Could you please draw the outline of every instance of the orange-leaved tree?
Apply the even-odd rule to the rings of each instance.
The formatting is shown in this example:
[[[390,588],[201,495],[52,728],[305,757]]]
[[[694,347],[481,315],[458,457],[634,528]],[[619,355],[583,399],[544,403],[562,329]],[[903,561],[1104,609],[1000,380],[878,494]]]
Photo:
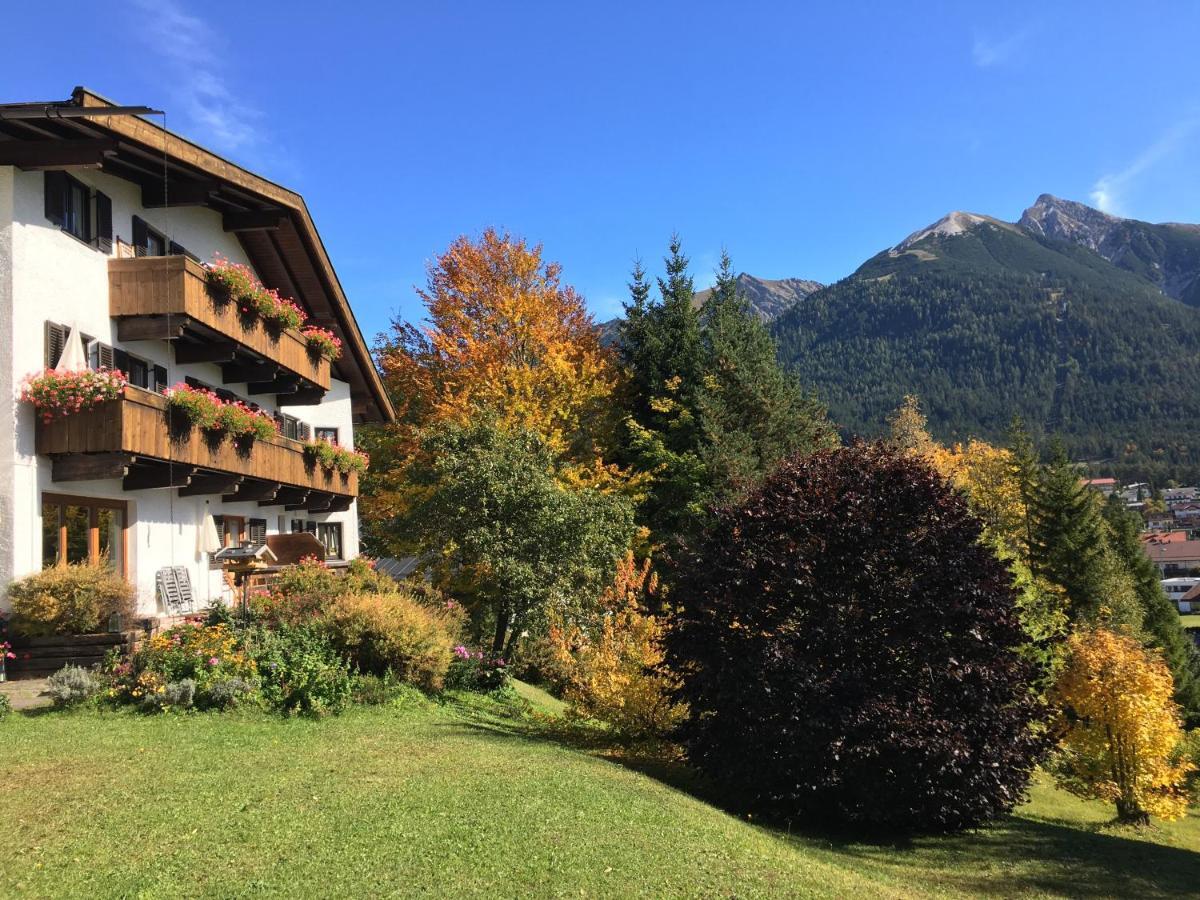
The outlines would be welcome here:
[[[463,424],[482,409],[494,415],[498,424],[539,434],[566,458],[588,469],[606,456],[614,422],[613,396],[620,372],[610,351],[601,346],[595,324],[578,292],[561,282],[561,265],[544,260],[541,246],[530,246],[522,239],[489,228],[476,240],[461,236],[429,267],[427,287],[418,292],[427,309],[428,325],[422,328],[408,322],[395,322],[391,338],[379,347],[380,362],[405,424],[422,426],[447,420]]]
[[[1067,664],[1058,681],[1056,695],[1064,717],[1063,753],[1058,777],[1061,785],[1073,793],[1114,803],[1121,822],[1147,824],[1151,816],[1172,820],[1186,814],[1188,803],[1186,779],[1193,766],[1178,755],[1183,739],[1179,710],[1172,698],[1174,688],[1171,674],[1163,660],[1132,637],[1103,627],[1075,633],[1069,640]]]
[[[663,656],[661,642],[666,625],[665,617],[651,609],[659,592],[657,576],[653,573],[650,558],[639,563],[631,550],[618,565],[614,581],[599,598],[597,621],[586,625],[557,623],[550,628],[549,641],[553,653],[555,673],[564,682],[564,696],[577,714],[609,723],[620,735],[633,741],[668,737],[687,710],[671,698],[677,681],[662,668]]]
[[[421,458],[422,435],[431,425],[464,425],[481,414],[503,430],[534,433],[543,438],[560,462],[555,474],[566,484],[607,488],[623,484],[623,474],[612,462],[612,448],[621,406],[614,397],[620,385],[620,369],[611,351],[602,346],[594,323],[579,293],[561,281],[561,265],[544,259],[542,249],[505,232],[487,228],[476,240],[460,235],[428,268],[426,287],[418,292],[426,308],[426,321],[420,325],[398,320],[377,345],[376,354],[399,421],[363,437],[374,463],[363,489],[368,534],[377,550],[401,548],[390,536],[402,530],[394,526],[418,501],[407,478],[408,467]]]

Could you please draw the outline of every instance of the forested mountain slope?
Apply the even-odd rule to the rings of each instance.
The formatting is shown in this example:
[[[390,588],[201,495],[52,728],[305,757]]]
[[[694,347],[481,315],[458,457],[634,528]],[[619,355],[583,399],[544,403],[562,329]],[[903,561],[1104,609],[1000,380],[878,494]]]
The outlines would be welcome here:
[[[1072,454],[1120,474],[1191,480],[1200,476],[1200,450],[1196,441],[1200,412],[1200,311],[1164,294],[1155,282],[1118,267],[1081,244],[1048,238],[1012,224],[957,212],[867,261],[851,276],[812,294],[772,324],[783,357],[830,407],[832,417],[850,433],[879,434],[887,414],[909,391],[922,397],[937,437],[950,440],[972,436],[1000,439],[1013,415],[1020,414],[1035,431],[1062,433]]]

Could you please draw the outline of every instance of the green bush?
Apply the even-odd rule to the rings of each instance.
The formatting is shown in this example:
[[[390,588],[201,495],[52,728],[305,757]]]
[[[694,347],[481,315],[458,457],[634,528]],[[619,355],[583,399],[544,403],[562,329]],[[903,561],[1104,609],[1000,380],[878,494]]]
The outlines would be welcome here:
[[[40,636],[93,633],[107,630],[109,617],[117,612],[127,624],[135,614],[135,589],[122,577],[103,565],[74,564],[49,568],[14,582],[9,586],[8,595],[12,609],[11,626],[14,631],[29,636]]]
[[[247,645],[260,672],[262,694],[268,704],[285,711],[317,716],[338,712],[351,700],[352,682],[349,667],[322,632],[312,625],[279,625],[273,628],[257,628],[247,637]]]
[[[388,593],[348,593],[331,598],[317,622],[335,648],[346,654],[362,672],[380,675],[390,671],[403,681],[429,691],[442,690],[457,638],[456,619],[449,614],[421,604],[404,592]]]
[[[0,720],[4,719],[11,713],[12,709],[11,701],[7,694],[0,693]]]
[[[82,703],[99,693],[103,686],[103,680],[93,671],[78,666],[68,665],[49,676],[47,680],[47,691],[53,699],[55,706],[68,707]]]

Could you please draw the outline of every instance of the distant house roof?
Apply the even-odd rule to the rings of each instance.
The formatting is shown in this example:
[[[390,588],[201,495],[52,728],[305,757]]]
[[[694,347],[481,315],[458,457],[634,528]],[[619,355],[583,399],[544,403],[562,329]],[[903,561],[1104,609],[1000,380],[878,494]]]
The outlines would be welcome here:
[[[414,573],[418,567],[421,560],[417,557],[406,557],[402,558],[381,558],[376,561],[376,571],[396,579],[404,578]]]
[[[1115,478],[1095,478],[1091,479],[1085,480],[1085,484],[1093,487],[1110,486],[1114,486],[1118,483]]]
[[[1177,530],[1175,531],[1150,533],[1142,535],[1142,539],[1145,543],[1152,544],[1176,543],[1189,540],[1186,531]]]
[[[1196,600],[1200,600],[1200,584],[1197,584],[1189,590],[1189,591],[1179,598],[1179,602],[1188,602]]]
[[[1187,540],[1183,541],[1160,543],[1150,543],[1145,546],[1149,557],[1156,562],[1166,562],[1200,560],[1200,540]]]

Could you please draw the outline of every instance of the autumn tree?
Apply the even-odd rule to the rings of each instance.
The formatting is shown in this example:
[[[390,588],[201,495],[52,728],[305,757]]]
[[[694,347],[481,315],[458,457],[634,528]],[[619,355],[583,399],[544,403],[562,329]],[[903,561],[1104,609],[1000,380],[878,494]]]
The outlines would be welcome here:
[[[1146,825],[1152,816],[1171,820],[1185,814],[1188,802],[1185,780],[1193,765],[1174,756],[1183,738],[1178,709],[1172,699],[1174,687],[1170,673],[1159,655],[1146,651],[1134,637],[1103,628],[1078,632],[1070,639],[1068,664],[1057,685],[1057,699],[1064,712],[1063,752],[1058,777],[1060,785],[1073,793],[1115,804],[1120,821]]]
[[[551,626],[549,642],[555,657],[555,672],[564,681],[564,697],[578,714],[608,723],[623,737],[630,740],[660,739],[668,736],[684,715],[685,709],[672,698],[678,682],[663,666],[662,641],[668,622],[660,594],[660,587],[649,557],[639,562],[630,550],[617,566],[614,580],[600,596],[594,614],[575,621],[561,621]]]
[[[904,398],[901,404],[888,418],[889,434],[888,443],[899,451],[926,457],[933,448],[933,442],[927,428],[927,418],[921,408],[919,398],[909,393]]]
[[[600,345],[594,323],[577,291],[562,282],[560,265],[544,260],[541,247],[490,228],[475,240],[460,236],[429,267],[426,287],[419,291],[428,320],[421,325],[398,320],[376,348],[385,383],[398,411],[396,424],[363,431],[362,442],[372,454],[372,469],[364,481],[364,532],[373,550],[379,553],[417,553],[412,530],[401,525],[422,497],[408,470],[422,458],[423,430],[445,423],[463,425],[482,415],[501,429],[537,433],[558,461],[555,474],[568,484],[611,487],[623,478],[611,463],[620,406],[615,397],[621,374],[612,353]]]
[[[561,280],[561,265],[544,260],[541,245],[530,247],[523,239],[489,228],[476,240],[460,237],[429,267],[427,286],[419,291],[429,321],[423,326],[398,320],[377,350],[385,381],[397,405],[403,437],[415,441],[415,429],[445,420],[462,424],[485,409],[500,427],[527,430],[542,436],[555,453],[583,468],[598,465],[610,448],[615,411],[613,397],[620,373],[610,352],[601,347],[595,324],[580,295]]]

